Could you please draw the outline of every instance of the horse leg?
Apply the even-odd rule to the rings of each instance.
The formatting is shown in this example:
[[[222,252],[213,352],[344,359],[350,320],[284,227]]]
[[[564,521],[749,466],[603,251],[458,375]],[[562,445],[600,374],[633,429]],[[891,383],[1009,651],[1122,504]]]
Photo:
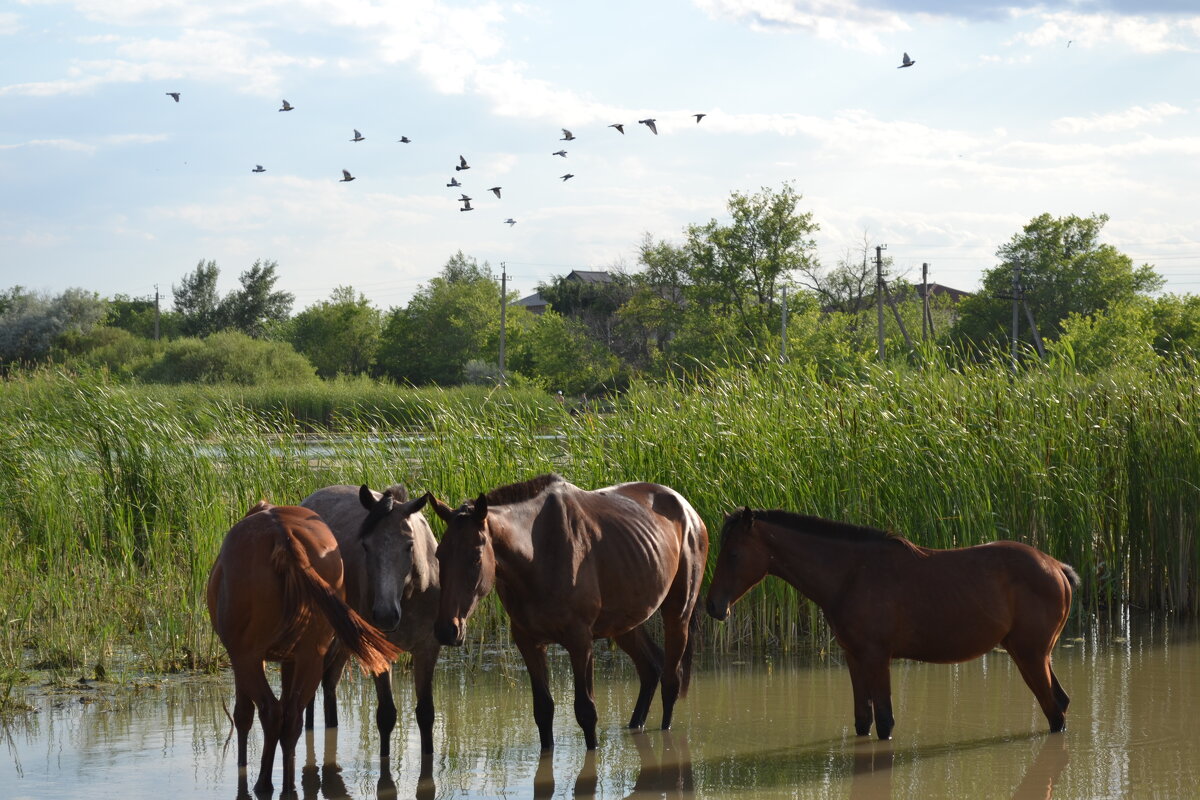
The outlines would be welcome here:
[[[1067,710],[1070,702],[1070,698],[1061,685],[1051,666],[1050,671],[1051,685],[1059,710],[1065,713]]]
[[[869,736],[873,718],[871,705],[867,687],[867,680],[859,660],[847,651],[846,655],[852,686],[854,709],[854,722],[856,734],[860,736]]]
[[[513,638],[525,662],[530,681],[533,699],[533,711],[539,734],[541,749],[546,751],[553,749],[553,725],[554,703],[548,687],[548,669],[546,659],[546,645],[535,642],[527,635],[513,627],[512,632]]]
[[[337,698],[336,690],[344,671],[345,665],[349,659],[349,652],[335,640],[325,657],[321,684],[323,704],[324,724],[326,728],[338,728]],[[313,698],[307,706],[311,710],[315,703],[315,692]],[[312,727],[310,722],[307,727]]]
[[[1032,651],[1011,642],[1006,639],[1003,643],[1016,664],[1024,680],[1033,693],[1048,721],[1052,733],[1060,732],[1065,729],[1065,704],[1070,701],[1060,685],[1055,689],[1056,680],[1050,667],[1049,653]]]
[[[314,696],[322,678],[324,658],[313,653],[310,657],[281,663],[280,724],[280,742],[282,753],[282,793],[295,793],[295,750],[303,724],[303,709]]]
[[[238,731],[239,768],[247,766],[246,739],[252,721],[254,708],[257,707],[263,738],[259,777],[253,786],[256,794],[271,794],[273,790],[271,778],[281,719],[280,703],[273,693],[265,675],[263,663],[257,656],[251,656],[235,659],[231,655],[231,664],[234,672],[236,697],[234,714],[235,726]]]
[[[574,710],[576,719],[584,734],[586,749],[591,752],[597,748],[596,730],[597,714],[594,698],[593,682],[594,670],[594,654],[590,636],[583,636],[579,640],[564,644],[569,653],[573,669],[575,694],[574,701]]]
[[[885,655],[860,653],[854,656],[847,650],[847,660],[851,675],[855,709],[854,713],[856,733],[861,736],[869,735],[873,716],[877,735],[880,740],[888,740],[895,725],[891,702],[889,658]]]
[[[674,706],[680,694],[683,676],[683,658],[688,647],[690,615],[690,607],[673,614],[669,603],[663,603],[662,616],[664,627],[664,664],[662,672],[662,700],[663,708],[662,729],[667,731],[671,727]]]
[[[643,624],[629,631],[613,638],[617,645],[629,655],[633,661],[640,681],[640,691],[628,727],[632,729],[644,728],[647,716],[662,673],[663,651],[646,631]]]
[[[441,647],[436,645],[413,652],[412,661],[414,688],[417,701],[415,711],[421,742],[421,754],[430,756],[433,752],[434,706],[432,688],[434,672]]]

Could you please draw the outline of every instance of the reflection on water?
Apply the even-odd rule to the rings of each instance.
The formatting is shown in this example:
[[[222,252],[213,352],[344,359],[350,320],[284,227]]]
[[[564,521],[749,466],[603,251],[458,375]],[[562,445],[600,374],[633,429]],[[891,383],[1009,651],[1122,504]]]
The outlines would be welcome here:
[[[636,680],[623,655],[602,649],[597,656],[596,700],[600,718],[600,748],[588,753],[573,717],[569,669],[564,658],[553,663],[556,750],[540,754],[526,676],[512,655],[484,658],[492,667],[470,669],[471,653],[445,663],[436,684],[435,756],[422,758],[408,675],[397,674],[394,689],[401,714],[393,740],[393,760],[379,760],[374,719],[375,694],[371,682],[349,673],[339,690],[342,728],[305,734],[298,790],[302,798],[650,798],[759,797],[812,798],[1008,797],[1029,800],[1111,797],[1188,797],[1200,780],[1190,724],[1200,698],[1200,640],[1192,630],[1154,625],[1115,635],[1092,634],[1064,642],[1055,653],[1056,671],[1072,698],[1066,734],[1050,735],[1035,701],[1006,654],[997,651],[976,662],[955,666],[897,663],[892,670],[897,728],[889,742],[853,736],[851,686],[845,668],[835,663],[813,665],[778,659],[704,660],[678,709],[675,731],[628,732],[623,726],[636,695]],[[82,691],[36,698],[40,713],[6,720],[0,729],[4,745],[0,797],[55,798],[85,793],[98,796],[239,797],[241,788],[226,710],[232,695],[227,677],[204,681],[173,681],[118,693]],[[258,758],[252,752],[250,783]]]

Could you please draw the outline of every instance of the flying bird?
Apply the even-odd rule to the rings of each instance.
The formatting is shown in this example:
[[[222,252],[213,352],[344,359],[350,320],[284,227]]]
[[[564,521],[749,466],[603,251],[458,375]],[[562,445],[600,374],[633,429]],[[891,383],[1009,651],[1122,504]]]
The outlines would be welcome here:
[[[460,187],[462,184],[458,181],[456,177],[452,177],[450,183],[446,184],[447,187]]]
[[[553,152],[552,155],[560,156],[565,158],[567,155],[567,151],[565,150],[560,150]]]
[[[462,201],[464,204],[460,211],[467,211],[474,210],[470,203],[470,198],[467,198]]]
[[[459,197],[460,202],[468,203],[474,198],[472,198],[464,194]]]
[[[265,172],[265,168],[261,165],[256,165],[254,169],[250,170],[255,173],[260,173]]]
[[[705,113],[697,113],[692,115],[696,118],[697,125],[707,114]]]
[[[911,59],[907,53],[905,52],[903,56],[902,64],[898,68],[904,68],[913,66],[916,62],[915,60]]]
[[[281,108],[277,111],[291,111],[294,107],[285,99],[283,99]]]
[[[409,143],[412,141],[406,136],[402,136],[398,141],[398,142],[403,143]]]
[[[560,176],[561,178],[564,182],[575,176],[571,173],[567,173],[562,176]]]
[[[647,119],[639,120],[639,124],[644,124],[657,136],[656,119],[652,118]]]
[[[504,221],[505,223],[510,225],[510,227],[516,224],[516,220],[510,217]]]
[[[465,158],[460,154],[460,164],[455,167],[456,171],[466,170],[470,168]]]
[[[564,128],[563,130],[562,128],[563,136],[561,140],[569,141],[575,139],[575,137],[570,130]]]
[[[501,197],[501,187],[496,186],[494,187],[490,187],[489,191],[493,192],[498,199]]]
[[[172,98],[177,104],[180,100],[180,92],[167,92],[166,94]]]
[[[347,169],[342,169],[343,177],[339,182],[347,182],[355,180],[355,177],[351,175]]]
[[[612,124],[608,126],[616,129],[619,133],[624,134],[624,125],[620,123]]]
[[[357,129],[354,129],[354,137],[349,141],[356,142],[361,141],[365,139]]]

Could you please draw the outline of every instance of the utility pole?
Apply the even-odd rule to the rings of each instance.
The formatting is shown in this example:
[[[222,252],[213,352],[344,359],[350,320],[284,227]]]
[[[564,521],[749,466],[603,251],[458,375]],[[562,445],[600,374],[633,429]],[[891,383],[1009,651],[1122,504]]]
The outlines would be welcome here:
[[[928,262],[922,263],[922,342],[926,342],[930,333],[931,335],[931,321],[929,307],[928,272]]]
[[[884,292],[882,262],[882,250],[886,248],[886,244],[876,246],[876,256],[877,280],[876,293],[878,360],[882,363],[885,357],[884,314],[883,306],[884,302]]]
[[[787,296],[787,288],[785,285],[782,289],[782,310],[781,333],[781,363],[787,363],[787,319],[788,315]]]
[[[1012,367],[1014,374],[1018,371],[1018,348],[1019,326],[1019,312],[1021,301],[1021,285],[1020,281],[1021,265],[1017,260],[1013,265],[1012,290],[1012,326],[1011,351]]]
[[[506,325],[506,308],[507,304],[506,291],[506,285],[507,279],[505,262],[501,262],[502,273],[501,280],[500,319],[499,358],[499,382],[502,387],[505,383],[505,347]]]
[[[157,341],[160,339],[160,307],[159,303],[160,299],[158,284],[155,284],[155,310],[154,333],[154,340]]]

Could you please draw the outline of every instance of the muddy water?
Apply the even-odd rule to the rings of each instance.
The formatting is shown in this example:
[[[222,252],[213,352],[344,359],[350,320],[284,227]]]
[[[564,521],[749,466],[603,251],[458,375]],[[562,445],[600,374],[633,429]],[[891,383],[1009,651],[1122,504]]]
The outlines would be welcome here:
[[[1061,643],[1055,654],[1055,670],[1072,698],[1067,733],[1053,736],[1011,661],[1001,651],[959,666],[896,663],[892,675],[897,725],[891,743],[853,736],[849,678],[843,666],[744,656],[701,660],[688,698],[677,707],[674,731],[633,734],[622,728],[634,700],[634,678],[619,652],[599,654],[596,689],[601,724],[599,751],[588,755],[573,719],[567,664],[554,663],[557,748],[550,757],[540,758],[525,675],[518,658],[509,653],[456,653],[437,679],[436,755],[422,767],[407,675],[396,677],[397,704],[402,708],[390,765],[379,763],[372,686],[362,679],[344,681],[339,694],[343,727],[300,740],[301,796],[313,798],[660,797],[927,798],[1187,798],[1200,794],[1200,751],[1193,725],[1200,699],[1200,631],[1179,626],[1141,624],[1104,632],[1097,630]],[[112,691],[83,690],[31,697],[39,712],[0,723],[0,798],[125,797],[209,798],[237,796],[236,754],[223,704],[232,701],[227,678],[159,682]],[[256,778],[258,730],[252,734],[250,782]]]

